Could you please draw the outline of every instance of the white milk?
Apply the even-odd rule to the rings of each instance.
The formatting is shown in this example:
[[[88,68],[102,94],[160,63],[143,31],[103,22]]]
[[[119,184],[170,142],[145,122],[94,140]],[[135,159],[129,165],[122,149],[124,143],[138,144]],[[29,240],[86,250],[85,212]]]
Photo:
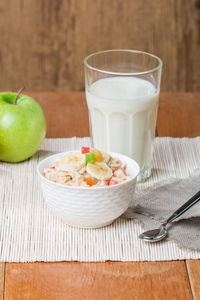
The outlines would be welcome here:
[[[91,133],[93,139],[94,147],[107,151],[118,152],[129,156],[136,160],[140,166],[142,172],[150,168],[151,162],[153,142],[155,131],[158,103],[158,94],[155,90],[154,86],[149,82],[145,80],[132,77],[113,77],[111,78],[101,79],[91,85],[86,92],[87,101],[90,119]]]

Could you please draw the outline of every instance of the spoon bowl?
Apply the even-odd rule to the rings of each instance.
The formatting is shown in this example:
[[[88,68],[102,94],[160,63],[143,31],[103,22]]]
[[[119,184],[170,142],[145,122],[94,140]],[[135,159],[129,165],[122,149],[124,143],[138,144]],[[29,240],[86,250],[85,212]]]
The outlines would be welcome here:
[[[157,242],[162,240],[167,237],[167,231],[165,226],[163,225],[161,225],[160,228],[152,230],[147,231],[139,235],[139,238],[145,241],[150,242]]]

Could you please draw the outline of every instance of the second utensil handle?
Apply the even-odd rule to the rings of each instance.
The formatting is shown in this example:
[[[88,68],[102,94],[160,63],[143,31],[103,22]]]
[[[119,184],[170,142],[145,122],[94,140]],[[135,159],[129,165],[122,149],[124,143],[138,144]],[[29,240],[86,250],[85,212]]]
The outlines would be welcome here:
[[[167,219],[165,223],[167,224],[167,223],[171,222],[180,216],[184,213],[195,204],[199,201],[200,201],[200,191],[198,192],[191,198],[178,209]]]

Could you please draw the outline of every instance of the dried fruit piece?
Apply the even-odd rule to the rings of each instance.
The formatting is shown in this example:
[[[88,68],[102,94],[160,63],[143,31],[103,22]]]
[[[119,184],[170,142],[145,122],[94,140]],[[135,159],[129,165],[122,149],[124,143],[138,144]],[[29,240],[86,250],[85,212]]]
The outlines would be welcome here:
[[[89,153],[85,153],[85,159],[86,163],[89,163],[93,164],[95,162],[95,158],[94,153],[90,152]]]
[[[122,167],[121,169],[125,176],[127,176],[126,172]]]
[[[94,184],[94,179],[91,177],[87,178],[86,177],[85,182],[88,184],[86,185],[93,186]]]
[[[127,175],[124,169],[123,168],[119,168],[117,169],[113,172],[114,176],[122,178],[123,177],[127,176]]]
[[[96,163],[97,162],[101,162],[103,160],[103,156],[100,150],[96,149],[91,149],[91,152],[94,153]]]
[[[108,186],[110,186],[118,184],[119,183],[115,180],[112,179],[108,181]]]
[[[84,147],[84,145],[81,149],[81,153],[83,154],[91,152],[90,151],[90,147]]]

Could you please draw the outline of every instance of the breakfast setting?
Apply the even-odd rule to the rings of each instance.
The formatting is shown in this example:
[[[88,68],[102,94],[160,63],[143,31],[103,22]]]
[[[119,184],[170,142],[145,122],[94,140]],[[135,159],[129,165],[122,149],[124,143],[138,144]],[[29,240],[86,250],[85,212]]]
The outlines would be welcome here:
[[[199,81],[188,79],[188,83],[180,88],[179,73],[169,74],[168,67],[170,63],[167,54],[156,43],[152,46],[129,43],[106,43],[92,45],[89,35],[80,51],[76,49],[78,42],[69,50],[65,70],[61,66],[61,58],[65,57],[57,49],[51,59],[47,54],[35,64],[31,73],[27,71],[27,78],[18,69],[15,79],[7,72],[1,84],[0,99],[0,240],[0,295],[2,299],[74,299],[139,299],[143,300],[161,299],[200,300],[199,282],[200,278],[200,123],[199,119],[200,107]],[[29,58],[33,65],[35,54],[24,48],[25,59]],[[70,28],[78,34],[76,26],[80,26],[77,14]],[[48,35],[48,22],[43,11],[43,21]],[[105,4],[101,6],[104,12],[113,10]],[[59,73],[51,69],[53,65],[61,67]],[[170,90],[170,83],[176,79],[177,85]],[[23,1],[22,12],[30,10]],[[128,9],[123,5],[123,13],[128,16]],[[17,65],[25,66],[25,62],[18,61]],[[184,67],[190,73],[190,67],[187,63]],[[55,22],[56,28],[65,26]],[[59,11],[57,6],[51,17]],[[93,3],[91,9],[95,9],[97,4]],[[75,0],[70,9],[75,9]],[[12,1],[12,7],[19,5]],[[135,40],[140,41],[139,34]],[[60,2],[61,7],[67,5]],[[36,15],[34,11],[29,16]]]

